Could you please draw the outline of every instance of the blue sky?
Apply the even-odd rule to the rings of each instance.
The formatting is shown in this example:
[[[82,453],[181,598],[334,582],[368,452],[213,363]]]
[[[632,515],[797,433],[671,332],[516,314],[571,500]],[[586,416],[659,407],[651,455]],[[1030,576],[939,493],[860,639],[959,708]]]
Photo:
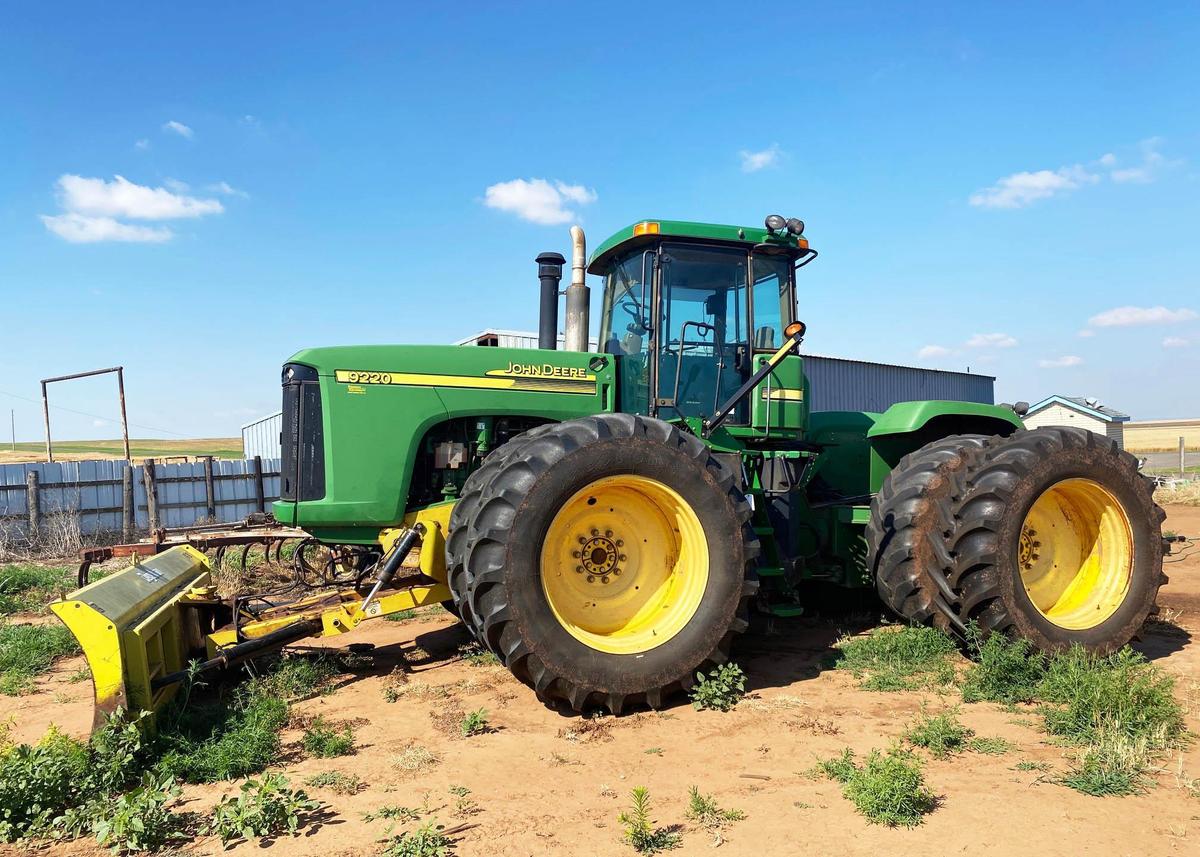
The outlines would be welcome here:
[[[232,436],[243,421],[278,408],[278,365],[302,346],[363,342],[449,342],[487,326],[532,329],[536,326],[535,254],[568,247],[567,226],[580,221],[593,244],[635,219],[658,217],[755,224],[771,211],[803,218],[821,258],[802,272],[800,300],[811,352],[994,373],[1002,401],[1058,394],[1094,396],[1141,419],[1200,415],[1200,13],[1194,4],[686,4],[290,4],[28,4],[0,21],[0,409],[16,408],[18,439],[40,437],[39,377],[123,363],[134,436]],[[116,436],[111,378],[57,388],[53,417],[62,438]]]

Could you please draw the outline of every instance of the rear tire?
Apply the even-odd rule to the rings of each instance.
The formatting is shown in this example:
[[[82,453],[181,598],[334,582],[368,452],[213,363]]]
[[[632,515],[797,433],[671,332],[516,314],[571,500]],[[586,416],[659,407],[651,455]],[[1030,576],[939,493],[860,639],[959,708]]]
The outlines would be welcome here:
[[[1161,526],[1166,514],[1153,502],[1151,483],[1139,473],[1136,459],[1105,437],[1075,428],[1042,428],[988,440],[967,473],[967,494],[950,509],[955,525],[949,544],[950,563],[943,570],[956,597],[943,616],[960,633],[972,621],[985,633],[1000,632],[1027,639],[1043,651],[1059,651],[1076,644],[1103,655],[1130,641],[1152,611],[1163,577]]]
[[[950,564],[945,535],[951,528],[951,499],[956,494],[961,495],[968,462],[982,447],[986,437],[982,435],[952,435],[930,443],[905,456],[886,478],[872,502],[872,515],[866,531],[871,568],[880,598],[891,611],[912,622],[930,624],[949,630],[945,614],[948,609],[944,602],[955,597],[944,576],[933,572]]]
[[[580,710],[603,705],[615,714],[636,703],[659,708],[671,694],[690,686],[695,670],[726,661],[733,637],[746,628],[746,609],[759,584],[747,578],[760,547],[749,524],[751,509],[731,473],[699,439],[661,421],[627,414],[608,414],[565,422],[529,433],[471,487],[469,505],[455,510],[450,537],[456,557],[463,551],[453,590],[464,616],[470,615],[484,644],[545,703]]]

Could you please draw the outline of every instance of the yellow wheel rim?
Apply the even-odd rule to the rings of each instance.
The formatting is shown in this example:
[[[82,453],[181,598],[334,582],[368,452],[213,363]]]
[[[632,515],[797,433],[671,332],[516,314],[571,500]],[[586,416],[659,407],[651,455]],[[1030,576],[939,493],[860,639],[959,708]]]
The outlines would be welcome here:
[[[690,505],[674,490],[655,480],[631,474],[602,478],[572,496],[554,518],[545,537],[539,562],[544,595],[555,617],[571,635],[595,650],[616,654],[638,654],[662,645],[681,631],[695,615],[707,586],[709,570],[708,546],[699,519]]]
[[[1058,482],[1042,493],[1031,508],[1023,524],[1018,547],[1018,560],[1023,585],[1032,602],[1042,615],[1060,627],[1077,630],[1095,627],[1111,617],[1125,599],[1131,583],[1134,551],[1131,526],[1125,509],[1110,492],[1092,480],[1077,478]]]

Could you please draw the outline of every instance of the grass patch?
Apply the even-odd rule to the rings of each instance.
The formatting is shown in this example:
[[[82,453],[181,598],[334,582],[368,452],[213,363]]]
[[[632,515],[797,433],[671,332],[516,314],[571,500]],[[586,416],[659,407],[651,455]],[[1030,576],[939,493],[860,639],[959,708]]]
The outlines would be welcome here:
[[[693,785],[689,789],[689,804],[686,814],[688,819],[714,835],[731,824],[745,819],[746,815],[743,811],[736,809],[725,809],[720,807],[713,796],[700,793],[698,787]]]
[[[945,758],[964,749],[974,732],[959,721],[955,711],[951,710],[932,716],[923,711],[916,722],[905,734],[905,739],[914,746],[925,748],[936,758]]]
[[[276,663],[258,679],[264,693],[271,693],[288,702],[309,697],[324,691],[328,684],[340,671],[337,663],[333,656],[323,653],[313,655],[286,655]]]
[[[164,722],[170,723],[175,716],[175,728],[160,734],[159,744],[162,754],[157,766],[162,771],[189,782],[196,783],[235,779],[259,773],[278,758],[281,747],[280,733],[288,721],[288,703],[276,694],[274,684],[265,678],[256,678],[237,688],[228,704],[215,700],[192,706],[181,713],[177,710],[170,712]]]
[[[1005,739],[997,737],[977,737],[970,738],[966,743],[965,748],[971,752],[987,755],[1003,755],[1016,749],[1015,745]]]
[[[309,798],[304,791],[290,788],[286,778],[277,774],[269,774],[260,779],[250,779],[243,783],[237,795],[223,797],[214,810],[212,820],[206,831],[219,837],[223,844],[286,833],[294,835],[306,816],[320,809],[323,804]]]
[[[470,665],[476,667],[497,666],[501,664],[500,659],[492,652],[476,641],[459,646],[458,651],[460,657]]]
[[[394,837],[383,847],[381,854],[385,857],[449,857],[453,852],[453,842],[444,832],[443,826],[432,821],[412,831],[405,831]]]
[[[440,763],[441,758],[424,746],[414,744],[404,749],[394,757],[393,763],[399,770],[411,773],[419,773],[430,769]]]
[[[414,618],[418,615],[415,609],[410,608],[392,613],[384,617],[386,621],[393,622],[405,622]]]
[[[1042,772],[1049,771],[1052,767],[1047,763],[1042,761],[1026,760],[1021,760],[1014,766],[1014,770],[1023,771],[1037,771]]]
[[[897,691],[936,688],[953,684],[954,668],[951,658],[958,650],[954,642],[947,634],[932,628],[911,626],[897,629],[876,629],[866,636],[841,640],[837,645],[839,652],[835,667],[849,671],[857,678],[864,689],[879,691]]]
[[[1074,764],[1061,781],[1063,785],[1092,796],[1128,795],[1145,791],[1149,781],[1146,771],[1153,756],[1153,750],[1147,737],[1132,737],[1116,729],[1103,731],[1080,753]]]
[[[49,567],[27,564],[0,565],[0,615],[25,612],[40,612],[49,601],[53,600],[61,589],[74,588],[67,585],[73,570],[65,567]]]
[[[0,695],[18,695],[32,690],[34,678],[48,671],[55,660],[60,657],[79,653],[80,649],[72,634],[64,627],[56,623],[36,625],[0,623]]]
[[[302,740],[302,746],[308,755],[320,758],[330,758],[348,755],[354,753],[354,737],[352,728],[347,723],[339,730],[326,723],[323,717],[318,716],[304,732]]]
[[[937,800],[925,785],[920,760],[907,751],[893,748],[885,754],[873,749],[862,765],[856,763],[852,750],[846,749],[841,756],[819,763],[818,767],[832,779],[842,783],[844,796],[854,804],[858,812],[871,822],[888,826],[914,826],[921,823],[924,816],[935,808]]]
[[[981,640],[978,628],[973,626],[968,630],[968,642],[975,660],[963,677],[961,688],[962,698],[969,703],[985,701],[1007,704],[1030,702],[1037,697],[1040,684],[1046,672],[1047,661],[1028,641],[1010,639],[1000,634],[989,635],[986,640]]]
[[[352,795],[367,788],[367,784],[361,780],[358,776],[337,771],[325,771],[308,778],[305,782],[305,785],[316,788],[324,788],[341,795]]]
[[[717,667],[707,677],[700,672],[696,673],[696,683],[688,693],[695,710],[712,710],[726,712],[734,708],[745,694],[745,675],[738,665],[732,662]]]

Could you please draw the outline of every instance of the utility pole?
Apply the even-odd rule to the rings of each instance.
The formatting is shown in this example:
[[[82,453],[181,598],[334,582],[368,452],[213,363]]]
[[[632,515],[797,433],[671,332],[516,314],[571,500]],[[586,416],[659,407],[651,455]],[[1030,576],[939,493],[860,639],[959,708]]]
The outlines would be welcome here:
[[[12,433],[12,449],[15,453],[16,450],[15,431],[15,409],[10,409],[10,421]]]

